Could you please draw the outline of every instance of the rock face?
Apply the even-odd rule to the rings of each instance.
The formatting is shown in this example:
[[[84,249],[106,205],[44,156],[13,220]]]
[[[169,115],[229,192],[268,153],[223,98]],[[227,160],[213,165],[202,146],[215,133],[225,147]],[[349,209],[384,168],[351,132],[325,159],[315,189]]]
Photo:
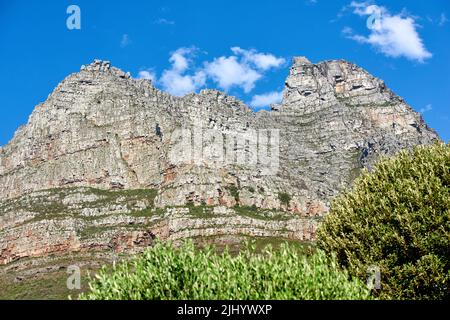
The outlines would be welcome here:
[[[317,217],[326,213],[332,198],[343,188],[350,185],[364,167],[371,168],[379,155],[388,155],[419,144],[430,144],[439,138],[410,107],[381,81],[355,65],[344,61],[329,61],[313,64],[305,58],[295,58],[287,80],[282,104],[272,106],[272,111],[253,112],[241,101],[215,90],[205,90],[179,98],[160,91],[147,80],[132,79],[130,75],[98,60],[63,80],[44,103],[37,106],[26,125],[19,129],[10,143],[0,150],[0,265],[25,257],[43,256],[49,253],[111,248],[119,252],[148,246],[156,235],[167,239],[234,234],[272,236],[309,241],[314,238]],[[86,187],[125,193],[113,201],[98,203],[97,195],[84,192]],[[209,215],[193,218],[181,206],[218,208],[219,215],[208,209]],[[126,191],[135,189],[154,190],[154,197],[130,200]],[[260,209],[254,218],[243,217],[232,208],[238,205]],[[147,210],[160,210],[157,225],[148,217],[129,214]],[[65,196],[57,197],[45,208],[35,209],[62,187]],[[277,212],[290,217],[281,220],[265,219],[263,212]],[[79,190],[68,195],[66,190]],[[92,237],[82,237],[87,231]]]
[[[269,211],[257,211],[251,208],[229,208],[222,206],[177,207],[162,209],[155,208],[153,202],[155,195],[154,190],[109,191],[82,187],[57,189],[34,192],[21,197],[3,202],[1,208],[2,212],[0,234],[0,265],[23,259],[49,255],[61,255],[71,252],[95,252],[136,253],[151,245],[155,238],[177,242],[186,238],[197,239],[212,237],[231,236],[270,237],[301,241],[308,241],[314,238],[316,227],[316,220],[304,217],[295,217],[288,213]]]

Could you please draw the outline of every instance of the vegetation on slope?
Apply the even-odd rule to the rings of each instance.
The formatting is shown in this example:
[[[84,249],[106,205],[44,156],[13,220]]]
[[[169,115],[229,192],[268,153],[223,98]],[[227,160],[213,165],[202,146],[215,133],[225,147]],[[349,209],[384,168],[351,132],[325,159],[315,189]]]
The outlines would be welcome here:
[[[144,254],[115,266],[112,270],[102,269],[91,283],[91,292],[80,295],[80,299],[133,299],[140,300],[163,299],[292,299],[370,299],[370,292],[362,282],[356,279],[350,279],[346,271],[340,270],[335,260],[327,258],[323,252],[317,252],[309,256],[303,255],[294,247],[284,244],[276,251],[269,248],[259,255],[249,246],[234,257],[225,250],[222,254],[217,254],[212,247],[196,249],[191,241],[177,248],[168,243],[158,243],[153,247],[146,250]]]
[[[416,147],[412,153],[404,152],[393,158],[380,160],[373,173],[366,172],[356,180],[353,189],[345,192],[335,200],[328,215],[318,231],[318,246],[330,254],[335,254],[341,266],[347,268],[352,275],[365,279],[369,268],[375,267],[379,269],[381,278],[381,287],[378,293],[381,298],[408,299],[450,299],[450,145],[436,144],[428,147]]]
[[[169,243],[158,243],[130,261],[123,262],[111,269],[104,267],[90,284],[92,290],[81,295],[81,299],[370,299],[371,295],[363,282],[367,279],[369,271],[380,270],[381,286],[375,293],[381,299],[448,299],[450,295],[450,145],[437,144],[428,147],[416,147],[413,152],[403,152],[391,159],[382,159],[372,173],[365,171],[355,182],[353,188],[342,193],[333,203],[329,214],[318,232],[318,252],[306,253],[291,245],[283,244],[276,250],[266,250],[260,255],[250,248],[232,253],[226,250],[219,254],[211,247],[196,249],[191,242],[175,248]],[[262,219],[283,219],[268,211],[263,214],[254,207],[237,207],[236,212],[240,215]],[[205,218],[212,216],[211,208],[204,206],[198,207],[188,206],[192,215]]]
[[[88,282],[90,274],[94,274],[103,265],[110,263],[110,258],[102,254],[98,254],[92,252],[86,253],[80,253],[70,252],[65,255],[59,256],[51,256],[40,258],[25,258],[21,260],[5,266],[0,266],[0,300],[66,300],[69,296],[76,297],[81,293],[89,290]],[[80,288],[68,288],[67,283],[69,277],[74,272],[68,272],[68,266],[80,266]],[[21,267],[22,263],[28,266],[25,271]]]

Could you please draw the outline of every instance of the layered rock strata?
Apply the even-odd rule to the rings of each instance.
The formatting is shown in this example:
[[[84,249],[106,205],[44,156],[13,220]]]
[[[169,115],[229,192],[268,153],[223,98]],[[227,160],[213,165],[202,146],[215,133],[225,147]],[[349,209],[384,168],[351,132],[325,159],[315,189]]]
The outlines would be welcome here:
[[[181,97],[174,97],[157,89],[147,80],[139,80],[103,61],[96,61],[64,79],[43,103],[37,106],[26,125],[18,129],[12,141],[0,149],[0,265],[26,258],[59,253],[93,251],[135,252],[150,245],[155,237],[177,240],[195,237],[212,237],[217,235],[275,237],[299,240],[313,240],[318,218],[326,214],[332,199],[342,189],[349,186],[363,168],[371,168],[379,155],[389,155],[420,144],[430,144],[440,138],[407,103],[388,89],[385,83],[354,64],[344,61],[329,61],[313,64],[305,58],[295,58],[287,79],[281,104],[272,106],[272,111],[252,112],[242,101],[215,90],[206,90]]]

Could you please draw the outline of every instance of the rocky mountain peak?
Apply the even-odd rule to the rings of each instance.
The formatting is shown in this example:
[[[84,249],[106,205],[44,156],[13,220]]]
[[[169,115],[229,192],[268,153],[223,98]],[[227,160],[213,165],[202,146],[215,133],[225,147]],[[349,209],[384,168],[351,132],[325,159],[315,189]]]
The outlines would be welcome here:
[[[304,57],[294,58],[294,63],[287,78],[283,101],[285,105],[294,105],[294,110],[300,107],[315,110],[319,104],[326,108],[333,104],[344,102],[358,106],[376,103],[377,104],[400,102],[404,101],[391,92],[386,86],[384,82],[374,77],[361,68],[349,62],[342,60],[332,60],[313,64]],[[292,108],[286,109],[292,111]]]
[[[191,237],[232,236],[275,236],[287,239],[310,240],[314,238],[318,219],[327,213],[331,201],[340,190],[351,185],[362,169],[371,167],[380,155],[392,155],[400,150],[440,140],[437,134],[424,123],[423,119],[381,81],[356,65],[340,60],[312,63],[302,56],[294,60],[287,79],[282,103],[273,107],[273,111],[253,112],[242,101],[217,90],[206,89],[197,94],[175,97],[157,89],[147,80],[137,80],[105,61],[96,60],[62,81],[45,102],[36,107],[25,126],[21,127],[10,142],[0,150],[0,264],[32,256],[44,256],[49,253],[83,252],[93,250],[131,251],[150,245],[154,236],[175,240]]]
[[[340,173],[334,173],[319,179],[309,180],[316,174],[315,169],[299,171],[298,162],[322,161],[324,156],[340,157],[338,150],[356,155],[370,144],[370,152],[391,153],[401,148],[437,140],[437,135],[424,124],[420,116],[388,89],[384,83],[356,65],[340,60],[328,61],[314,64],[304,57],[296,57],[286,80],[283,103],[273,109],[282,112],[253,113],[243,102],[220,91],[207,89],[181,98],[173,97],[153,87],[149,81],[132,79],[129,74],[111,66],[109,61],[96,60],[63,80],[45,102],[37,107],[31,116],[27,125],[20,129],[13,140],[1,150],[0,167],[0,198],[6,198],[37,190],[55,187],[78,186],[116,187],[127,188],[153,186],[161,189],[161,200],[168,182],[165,177],[172,164],[164,160],[172,147],[170,135],[176,128],[198,126],[215,129],[222,133],[252,129],[275,128],[281,131],[281,159],[288,176],[280,179],[281,172],[263,183],[274,186],[274,191],[287,189],[300,194],[308,190],[312,199],[318,195],[312,186],[323,180],[328,190],[325,194],[332,195],[341,187],[326,182],[333,174],[342,177],[337,180],[349,182],[348,172],[372,162],[376,159],[355,159]],[[216,176],[217,185],[239,184],[236,171],[226,165],[228,172],[223,176]],[[199,192],[198,201],[220,201],[217,191],[201,191],[191,184],[194,193]],[[250,182],[257,169],[244,166],[242,170]],[[266,199],[253,199],[249,203],[265,206],[276,205]],[[165,133],[162,140],[155,133],[156,124]],[[182,192],[175,204],[184,203],[187,190]],[[329,159],[327,163],[330,167],[342,161]],[[305,188],[296,181],[310,181]],[[279,185],[273,182],[275,178],[285,181]],[[303,187],[291,189],[292,183]],[[290,177],[295,171],[297,178]]]
[[[111,65],[110,61],[104,61],[97,59],[96,59],[90,64],[81,66],[80,70],[83,72],[83,71],[96,72],[108,72],[121,78],[129,79],[131,78],[131,74],[129,72],[125,72],[117,68],[113,67],[111,67]]]

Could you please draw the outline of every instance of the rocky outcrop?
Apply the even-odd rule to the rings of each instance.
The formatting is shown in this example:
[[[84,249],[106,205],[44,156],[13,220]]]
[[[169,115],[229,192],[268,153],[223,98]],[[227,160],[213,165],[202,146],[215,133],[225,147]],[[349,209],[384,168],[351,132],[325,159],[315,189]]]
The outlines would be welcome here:
[[[17,261],[26,258],[34,258],[51,255],[61,256],[70,253],[97,252],[124,253],[129,254],[139,252],[151,245],[155,238],[177,242],[188,238],[195,239],[224,236],[271,237],[281,239],[303,241],[313,240],[316,230],[318,220],[310,216],[299,217],[286,213],[268,210],[264,211],[249,207],[229,208],[222,206],[213,207],[205,206],[172,207],[163,209],[155,208],[153,202],[156,192],[152,190],[108,191],[83,187],[46,190],[32,193],[15,199],[4,201],[1,207],[3,213],[0,217],[0,265]]]
[[[274,111],[254,113],[240,101],[214,90],[206,90],[180,98],[173,97],[154,88],[149,80],[136,80],[105,62],[97,61],[65,79],[54,91],[44,103],[36,107],[27,125],[19,129],[11,142],[0,150],[0,198],[8,198],[43,189],[76,186],[90,186],[108,189],[151,188],[160,190],[157,201],[161,207],[168,205],[181,205],[189,202],[233,205],[233,199],[227,190],[228,185],[241,189],[250,186],[264,190],[260,196],[243,193],[240,198],[245,203],[268,208],[279,207],[277,193],[288,192],[292,195],[291,210],[305,210],[310,202],[319,201],[326,207],[330,198],[345,185],[351,182],[360,168],[371,165],[379,154],[390,154],[417,144],[426,144],[438,139],[436,133],[428,128],[419,115],[388,89],[385,84],[357,66],[344,61],[329,61],[314,65],[304,58],[296,58],[287,81],[282,105],[274,106]],[[216,161],[208,148],[212,143],[206,139],[194,146],[188,162],[173,156],[173,149],[180,145],[175,133],[180,128],[191,129],[202,128],[202,135],[208,129],[225,137],[266,129],[279,129],[279,165],[265,176],[259,166],[243,163]],[[247,159],[254,157],[251,149],[238,142],[234,153]]]
[[[343,188],[349,186],[363,168],[371,168],[378,156],[391,154],[414,145],[431,143],[439,138],[410,107],[381,81],[360,68],[346,61],[329,61],[313,64],[305,58],[296,58],[287,79],[282,104],[272,106],[272,111],[253,112],[242,102],[217,90],[205,90],[179,98],[160,91],[149,81],[132,79],[129,74],[110,66],[110,62],[96,61],[63,80],[45,102],[37,106],[26,125],[19,129],[10,143],[0,149],[0,264],[22,259],[60,253],[93,251],[135,252],[150,245],[155,237],[177,240],[186,238],[242,235],[304,240],[313,240],[318,218],[327,212],[331,199]]]

